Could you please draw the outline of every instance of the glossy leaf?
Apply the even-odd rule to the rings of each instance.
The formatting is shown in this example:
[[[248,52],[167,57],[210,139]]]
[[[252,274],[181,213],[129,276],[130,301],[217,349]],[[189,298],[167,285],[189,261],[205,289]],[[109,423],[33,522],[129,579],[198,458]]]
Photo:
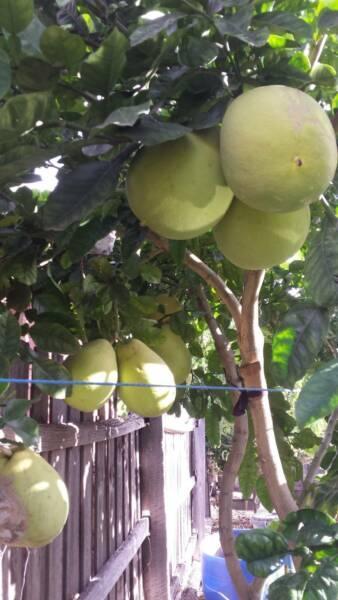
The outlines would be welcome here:
[[[110,199],[115,188],[121,167],[131,152],[132,148],[122,151],[114,160],[105,162],[94,161],[81,165],[69,174],[65,175],[56,188],[50,195],[48,201],[43,210],[43,220],[45,229],[49,230],[51,229],[59,231],[64,229],[73,223],[80,221],[97,208]]]
[[[253,19],[254,24],[268,27],[271,32],[281,34],[289,32],[295,35],[296,39],[311,39],[312,35],[311,27],[307,22],[288,12],[270,11],[257,16]]]
[[[279,384],[293,387],[296,381],[303,377],[309,367],[311,367],[322,346],[328,332],[329,320],[329,316],[326,310],[315,306],[301,304],[291,309],[284,317],[280,328],[273,339],[273,360],[276,379]]]
[[[133,140],[142,142],[146,146],[150,146],[160,144],[169,141],[177,139],[188,133],[190,129],[177,123],[160,121],[150,115],[141,118],[139,122],[132,128],[125,129],[124,132],[127,137]]]
[[[288,550],[288,543],[284,536],[274,531],[267,529],[256,529],[240,534],[236,539],[236,550],[239,557],[246,561],[248,569],[252,574],[258,577],[266,577],[275,571],[282,565],[283,559]]]
[[[44,56],[48,59],[51,64],[59,66],[64,66],[71,68],[79,64],[86,54],[86,47],[85,43],[81,37],[55,25],[52,25],[44,30],[40,40],[40,46]]]
[[[21,32],[29,25],[33,17],[34,5],[33,0],[1,0],[0,5],[0,27],[4,28],[8,32],[14,34]]]
[[[11,74],[10,61],[8,54],[0,48],[0,99],[4,97],[9,90],[10,89],[12,76]]]
[[[3,416],[7,423],[13,420],[19,419],[25,416],[31,404],[27,399],[13,398],[6,403],[6,406],[3,412]]]
[[[257,454],[255,445],[253,441],[252,435],[250,435],[249,438],[244,456],[240,467],[239,474],[239,481],[240,489],[242,493],[244,498],[248,499],[251,495],[255,488],[255,486],[258,476],[258,467]]]
[[[126,38],[116,27],[104,41],[98,50],[92,53],[84,63],[81,70],[81,74],[87,89],[94,93],[106,95],[112,91],[122,72],[126,61],[126,54],[128,43]]]
[[[38,322],[30,329],[29,333],[40,351],[52,352],[62,354],[72,354],[77,352],[80,348],[79,340],[65,327],[59,323]]]
[[[338,406],[338,362],[336,359],[324,365],[320,370],[319,370],[306,382],[297,399],[295,409],[296,417],[298,424],[302,427],[311,423],[322,417],[330,415]]]
[[[152,39],[160,33],[165,32],[167,33],[175,31],[178,20],[184,16],[183,14],[179,13],[171,13],[152,20],[139,26],[139,27],[134,30],[130,37],[130,44],[132,47],[141,44],[147,40]]]
[[[107,117],[103,123],[97,126],[98,129],[103,129],[111,125],[116,125],[121,127],[126,126],[131,127],[137,122],[141,115],[148,113],[150,108],[150,100],[141,104],[136,105],[132,106],[127,106],[119,108],[115,110]]]
[[[14,420],[8,422],[7,424],[21,439],[23,443],[27,446],[29,446],[36,443],[38,438],[39,432],[39,425],[35,420],[30,417],[24,416],[24,417]]]
[[[325,219],[319,231],[310,242],[309,249],[305,262],[305,276],[309,286],[309,290],[313,299],[318,305],[330,307],[338,304],[338,280],[337,276],[338,270],[338,246],[337,242],[338,232],[338,222],[332,223],[329,219]]]
[[[320,30],[324,32],[338,29],[338,10],[331,10],[325,8],[320,14],[318,20],[318,26]]]
[[[35,358],[32,360],[33,364],[33,379],[69,381],[71,380],[71,376],[68,370],[61,364],[49,360]],[[43,392],[51,395],[55,398],[59,398],[64,399],[71,388],[71,385],[48,383],[46,380],[46,383],[36,383],[37,387]]]
[[[45,121],[54,117],[55,106],[53,98],[49,92],[36,92],[34,93],[22,94],[10,98],[0,110],[0,136],[2,140],[8,138],[10,139],[35,127],[37,121]]]
[[[260,501],[268,512],[270,512],[273,510],[273,506],[269,493],[266,483],[263,476],[262,475],[257,478],[255,485],[256,492]]]
[[[15,358],[19,350],[20,340],[20,327],[18,323],[16,318],[9,312],[5,312],[0,315],[0,354],[4,355],[8,360]]]
[[[301,571],[295,574],[288,573],[279,578],[275,581],[272,582],[269,588],[269,600],[304,600],[304,596],[303,594],[309,575],[305,571]]]

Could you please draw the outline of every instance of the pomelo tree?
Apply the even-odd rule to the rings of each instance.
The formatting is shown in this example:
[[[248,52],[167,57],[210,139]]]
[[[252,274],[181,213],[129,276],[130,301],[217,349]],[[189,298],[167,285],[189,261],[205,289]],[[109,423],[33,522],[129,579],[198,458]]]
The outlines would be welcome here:
[[[0,353],[2,377],[7,377],[11,363],[18,358],[31,364],[35,378],[68,380],[67,367],[41,356],[41,352],[75,355],[81,343],[101,338],[115,342],[131,335],[150,345],[155,336],[153,315],[164,307],[156,299],[160,293],[177,297],[184,309],[170,312],[170,329],[185,340],[193,357],[192,383],[203,387],[179,392],[173,410],[179,412],[182,404],[194,417],[205,418],[210,445],[219,445],[220,422],[225,419],[233,424],[233,441],[223,473],[220,513],[220,534],[229,569],[241,598],[257,598],[262,581],[258,579],[249,587],[241,574],[231,528],[231,496],[237,474],[245,497],[255,488],[262,503],[286,520],[281,538],[262,539],[237,550],[251,563],[255,575],[265,576],[290,544],[304,556],[298,573],[276,583],[273,598],[305,598],[314,591],[336,599],[338,586],[335,534],[330,520],[297,508],[322,508],[333,515],[337,512],[338,371],[337,352],[338,249],[337,240],[337,203],[334,182],[311,208],[311,231],[302,249],[291,259],[268,270],[241,270],[223,257],[210,231],[190,240],[166,240],[143,225],[129,208],[125,186],[131,161],[141,146],[159,154],[161,145],[219,126],[229,103],[252,87],[278,84],[301,90],[322,105],[336,130],[338,98],[336,89],[338,6],[335,0],[258,2],[254,4],[245,0],[81,1],[11,0],[0,5],[0,211],[1,258],[0,263]],[[11,426],[28,445],[36,433],[36,425],[26,414],[28,401],[14,398],[3,388],[1,426]],[[36,168],[58,164],[58,186],[50,193],[36,190]],[[297,454],[304,449],[315,455],[299,500],[294,495],[294,483],[303,477]],[[234,246],[248,246],[247,232],[230,228]],[[64,396],[62,385],[39,384],[41,392]],[[323,418],[321,438],[311,424]],[[290,394],[266,389],[279,387],[298,390]],[[327,472],[313,485],[319,465]],[[226,384],[234,390],[205,389]],[[296,537],[302,523],[303,540]],[[275,180],[275,187],[288,182]]]

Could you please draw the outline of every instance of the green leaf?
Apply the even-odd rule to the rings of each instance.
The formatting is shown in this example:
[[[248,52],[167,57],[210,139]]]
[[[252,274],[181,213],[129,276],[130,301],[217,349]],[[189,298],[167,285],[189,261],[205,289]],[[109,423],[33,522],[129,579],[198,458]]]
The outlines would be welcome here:
[[[98,129],[103,129],[106,127],[113,125],[130,127],[134,125],[142,114],[148,114],[151,104],[150,100],[145,102],[137,105],[121,107],[115,110],[106,118],[104,122],[96,127]]]
[[[9,378],[9,375],[10,363],[7,357],[3,355],[0,354],[0,377],[3,378]],[[8,389],[10,385],[9,382],[3,382],[1,383],[0,384],[0,396],[4,394]]]
[[[32,358],[33,368],[33,379],[52,380],[69,381],[72,379],[68,370],[62,365],[49,360],[35,358]],[[48,382],[46,383],[36,383],[37,387],[43,392],[51,395],[55,398],[63,399],[70,393],[71,387],[70,385],[60,384],[53,384]]]
[[[16,280],[23,284],[30,285],[34,284],[37,279],[37,265],[36,256],[28,251],[26,254],[21,254],[16,257],[8,262],[6,266],[5,272],[10,276],[15,276]]]
[[[297,399],[295,407],[295,413],[298,424],[302,427],[311,423],[322,417],[330,415],[338,406],[338,360],[334,359],[319,370],[306,382]]]
[[[213,409],[209,407],[206,412],[205,415],[206,434],[208,443],[213,447],[216,447],[220,446],[221,439],[220,432],[220,422],[218,414]]]
[[[200,66],[207,66],[217,58],[219,51],[219,49],[216,43],[212,42],[206,38],[188,36],[183,39],[183,43],[179,49],[179,59],[182,64],[192,68],[196,68]]]
[[[325,32],[338,29],[338,10],[332,10],[325,8],[320,14],[318,20],[318,27],[320,31]]]
[[[62,354],[75,354],[80,348],[80,344],[76,337],[64,326],[58,323],[49,323],[44,321],[43,323],[37,323],[30,329],[29,333],[40,350],[48,352],[52,352]]]
[[[15,358],[19,350],[20,340],[20,327],[16,319],[13,315],[8,312],[3,312],[5,313],[0,314],[0,354],[2,354],[9,360]]]
[[[141,265],[140,273],[143,280],[149,283],[151,283],[155,284],[160,283],[162,277],[162,273],[160,268],[155,265],[148,263],[146,263]]]
[[[311,295],[314,300],[318,305],[328,307],[338,305],[338,280],[337,276],[338,270],[338,246],[337,242],[338,228],[338,220],[334,224],[328,219],[324,219],[319,232],[314,237],[309,244],[309,251],[306,257],[304,271]]]
[[[33,168],[41,165],[46,161],[56,156],[60,150],[55,148],[54,146],[49,148],[41,148],[24,144],[26,145],[17,146],[4,154],[0,154],[0,186],[9,183],[14,183],[20,175]]]
[[[260,501],[266,509],[267,511],[271,512],[273,509],[273,504],[271,500],[265,480],[263,476],[259,476],[257,480],[256,481],[255,486],[256,492]]]
[[[244,498],[248,499],[251,495],[255,488],[255,485],[258,477],[258,473],[257,454],[255,445],[252,436],[250,436],[247,445],[243,460],[242,461],[239,472],[239,481],[240,489],[242,493]]]
[[[150,39],[154,39],[159,33],[165,32],[168,34],[172,33],[176,30],[177,22],[180,19],[184,16],[183,14],[178,12],[165,15],[147,22],[134,30],[130,37],[130,43],[131,47],[137,46],[145,41]]]
[[[78,261],[93,248],[96,243],[112,231],[114,222],[113,219],[109,218],[103,221],[98,218],[94,218],[84,225],[77,228],[67,247],[67,253],[72,263]]]
[[[10,98],[0,110],[0,137],[3,141],[7,139],[12,139],[18,135],[33,129],[38,121],[44,122],[54,117],[55,104],[52,95],[48,92],[35,92],[31,93],[18,95]]]
[[[338,596],[338,571],[337,556],[332,559],[325,559],[320,562],[317,569],[308,580],[304,592],[304,598],[312,600],[336,600]]]
[[[82,65],[81,73],[86,89],[94,93],[106,95],[112,91],[124,68],[126,61],[126,53],[128,45],[127,39],[116,27],[104,41],[98,50],[92,53]]]
[[[78,34],[73,34],[59,26],[53,25],[45,29],[40,39],[40,47],[44,55],[51,64],[58,66],[65,66],[70,69],[80,63],[86,54],[86,45],[82,38]]]
[[[83,164],[70,173],[66,174],[49,197],[47,202],[42,211],[43,217],[44,228],[50,230],[61,231],[76,222],[80,221],[86,217],[96,208],[103,205],[111,197],[116,185],[121,167],[133,149],[129,148],[121,152],[116,158],[111,161],[95,161]]]
[[[8,55],[5,51],[0,48],[0,99],[4,97],[9,90],[11,85],[11,75],[10,60]]]
[[[3,416],[6,422],[8,422],[19,419],[25,416],[27,411],[30,407],[31,403],[26,399],[14,398],[7,402],[6,406],[3,412]]]
[[[310,428],[306,428],[301,431],[294,434],[293,436],[292,443],[293,447],[300,449],[309,449],[315,446],[320,444],[321,440]]]
[[[292,387],[296,381],[302,378],[313,363],[315,359],[322,347],[328,331],[329,321],[329,317],[328,313],[325,309],[314,306],[301,304],[294,307],[284,316],[280,330],[276,334],[273,339],[273,360],[276,379],[279,384]]]
[[[266,28],[255,30],[249,29],[252,19],[254,10],[252,6],[243,6],[238,9],[235,15],[215,19],[215,24],[219,32],[223,35],[237,38],[246,43],[253,46],[260,47],[265,45],[269,36],[269,30]]]
[[[170,254],[173,258],[177,265],[182,265],[184,261],[187,243],[186,244],[186,240],[169,240],[169,250]]]
[[[304,596],[303,594],[309,575],[306,571],[300,571],[295,574],[289,573],[272,582],[269,588],[269,600],[304,600]]]
[[[32,20],[34,12],[34,4],[33,0],[1,0],[0,7],[0,26],[10,33],[16,34],[24,30]]]
[[[271,32],[277,34],[282,34],[286,32],[289,32],[295,35],[296,39],[304,40],[312,38],[312,31],[311,27],[307,22],[293,14],[288,12],[270,11],[256,16],[253,20],[254,25],[262,25],[268,27]]]
[[[239,557],[247,562],[248,570],[254,575],[258,577],[266,577],[278,569],[282,565],[285,554],[288,552],[288,543],[284,536],[277,532],[267,529],[255,529],[239,535],[236,539],[236,550]]]
[[[22,418],[11,421],[7,423],[13,430],[22,440],[25,445],[29,446],[36,443],[39,433],[39,425],[35,420],[30,417],[22,417]]]
[[[59,70],[55,68],[43,60],[33,57],[24,57],[20,62],[19,66],[15,74],[15,83],[24,91],[32,92],[49,90],[54,86],[58,79],[59,74]],[[39,78],[35,77],[37,72],[39,73]]]
[[[160,121],[150,115],[141,118],[138,124],[131,128],[123,130],[123,133],[129,138],[136,141],[141,141],[146,146],[150,146],[160,144],[168,141],[177,139],[187,134],[190,130],[190,129],[182,125],[175,123]]]
[[[326,529],[334,523],[333,519],[326,514],[320,511],[312,509],[303,509],[289,513],[283,522],[282,529],[283,534],[288,540],[300,545],[304,543],[304,540],[302,532],[315,525],[315,526],[319,532],[322,527]]]

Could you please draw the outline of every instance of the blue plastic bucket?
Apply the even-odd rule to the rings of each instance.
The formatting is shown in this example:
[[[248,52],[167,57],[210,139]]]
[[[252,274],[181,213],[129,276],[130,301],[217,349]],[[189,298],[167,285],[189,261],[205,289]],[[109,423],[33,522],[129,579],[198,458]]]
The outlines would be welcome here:
[[[238,595],[234,586],[225,561],[223,555],[218,555],[220,546],[218,532],[208,537],[202,547],[202,578],[203,592],[206,600],[241,600]],[[268,589],[273,580],[281,576],[287,571],[293,570],[293,565],[291,557],[287,556],[284,561],[284,565],[269,577],[265,582],[261,597],[265,600],[268,596]],[[248,570],[245,561],[240,560],[241,567],[244,577],[249,583],[253,580],[253,576]],[[233,532],[235,536],[247,530],[243,529],[234,529]]]

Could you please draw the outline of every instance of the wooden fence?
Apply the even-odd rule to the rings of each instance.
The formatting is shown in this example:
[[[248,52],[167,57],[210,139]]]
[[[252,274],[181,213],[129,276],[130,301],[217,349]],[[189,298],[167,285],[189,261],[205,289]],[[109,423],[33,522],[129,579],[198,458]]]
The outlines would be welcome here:
[[[182,579],[183,563],[188,563],[196,549],[196,543],[203,533],[205,491],[204,435],[203,424],[190,420],[182,421],[172,418],[152,419],[148,424],[141,417],[132,416],[125,420],[116,419],[113,402],[109,403],[97,414],[83,414],[69,408],[63,402],[47,397],[32,406],[31,414],[40,422],[39,452],[52,464],[65,480],[69,491],[71,509],[64,532],[46,548],[31,550],[28,555],[25,549],[8,549],[3,553],[0,574],[0,600],[128,600],[169,600],[174,597]],[[17,395],[22,398],[34,394],[34,388],[27,390],[27,386],[18,386]],[[25,378],[28,374],[24,367],[18,367],[14,375]],[[165,571],[165,581],[160,582]]]

